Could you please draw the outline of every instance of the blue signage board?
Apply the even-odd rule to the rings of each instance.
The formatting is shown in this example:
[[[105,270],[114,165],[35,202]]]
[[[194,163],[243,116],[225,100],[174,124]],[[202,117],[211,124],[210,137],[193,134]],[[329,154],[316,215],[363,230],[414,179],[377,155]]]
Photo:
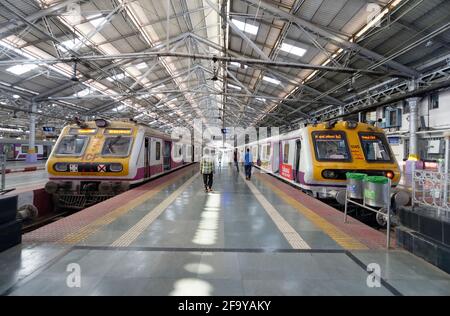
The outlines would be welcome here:
[[[397,145],[400,144],[400,137],[388,137],[388,140],[389,144],[393,145]]]
[[[55,127],[52,127],[44,126],[43,129],[44,132],[55,132]]]

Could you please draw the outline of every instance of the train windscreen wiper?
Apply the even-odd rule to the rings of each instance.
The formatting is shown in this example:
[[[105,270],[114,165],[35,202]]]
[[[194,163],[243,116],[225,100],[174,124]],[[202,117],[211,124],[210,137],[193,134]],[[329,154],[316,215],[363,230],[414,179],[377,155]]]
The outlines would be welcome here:
[[[111,153],[114,154],[115,152],[112,147],[113,146],[120,140],[122,136],[120,135],[118,135],[114,140],[109,143],[108,148]]]

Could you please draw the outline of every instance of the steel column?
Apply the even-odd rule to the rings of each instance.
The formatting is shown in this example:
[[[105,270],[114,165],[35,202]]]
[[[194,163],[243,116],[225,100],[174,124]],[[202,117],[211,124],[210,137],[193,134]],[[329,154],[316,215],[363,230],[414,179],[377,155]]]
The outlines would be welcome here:
[[[420,100],[420,98],[409,98],[408,101],[410,111],[409,120],[409,153],[408,160],[419,160],[417,131],[418,129],[418,103]]]
[[[29,163],[33,163],[37,162],[37,153],[35,149],[35,139],[36,135],[35,131],[36,127],[36,115],[35,113],[37,109],[37,105],[36,102],[32,102],[31,108],[30,119],[30,125],[29,142],[29,146],[28,151],[26,157],[26,162]]]

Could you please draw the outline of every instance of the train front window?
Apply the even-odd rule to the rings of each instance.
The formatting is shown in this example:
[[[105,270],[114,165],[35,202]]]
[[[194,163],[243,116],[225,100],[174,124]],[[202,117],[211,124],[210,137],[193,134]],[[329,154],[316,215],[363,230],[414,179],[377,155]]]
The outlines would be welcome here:
[[[359,135],[364,154],[367,161],[372,162],[391,162],[391,156],[388,144],[384,135],[383,134],[369,133],[360,133]]]
[[[75,135],[71,136],[66,136],[62,138],[58,145],[56,149],[56,155],[60,155],[79,156],[83,154],[89,138],[86,136],[82,136]]]
[[[125,137],[118,135],[120,136],[111,137],[107,137],[105,140],[102,151],[102,156],[119,156],[121,157],[128,156],[131,144],[131,137]]]
[[[330,132],[327,131],[323,132],[313,132],[312,135],[315,151],[317,161],[350,161],[350,156],[346,138],[345,133],[341,132]]]

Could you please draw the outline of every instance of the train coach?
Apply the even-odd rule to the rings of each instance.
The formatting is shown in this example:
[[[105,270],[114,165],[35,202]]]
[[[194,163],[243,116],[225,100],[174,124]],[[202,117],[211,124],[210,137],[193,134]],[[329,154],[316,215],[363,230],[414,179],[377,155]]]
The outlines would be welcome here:
[[[317,198],[336,198],[341,204],[345,198],[346,172],[358,172],[370,175],[379,175],[389,177],[395,187],[400,179],[400,170],[395,157],[391,150],[385,135],[382,129],[369,124],[350,121],[339,121],[310,125],[295,131],[261,140],[245,145],[258,155],[253,154],[254,163],[258,164],[263,171],[277,175],[294,184],[306,192]],[[402,200],[406,199],[402,195]]]
[[[2,138],[0,141],[0,154],[4,154],[7,161],[22,161],[26,160],[27,153],[29,148],[29,140],[22,140],[7,138]],[[36,140],[35,145],[35,151],[37,155],[37,160],[43,160],[47,159],[52,149],[53,145],[51,141],[40,140]]]
[[[55,205],[60,208],[81,209],[99,202],[125,191],[131,187],[192,162],[194,150],[190,142],[174,141],[167,135],[132,121],[108,121],[100,119],[94,121],[78,122],[64,127],[48,160],[46,166],[49,176],[49,180],[46,184],[45,188],[47,192],[53,195]]]

